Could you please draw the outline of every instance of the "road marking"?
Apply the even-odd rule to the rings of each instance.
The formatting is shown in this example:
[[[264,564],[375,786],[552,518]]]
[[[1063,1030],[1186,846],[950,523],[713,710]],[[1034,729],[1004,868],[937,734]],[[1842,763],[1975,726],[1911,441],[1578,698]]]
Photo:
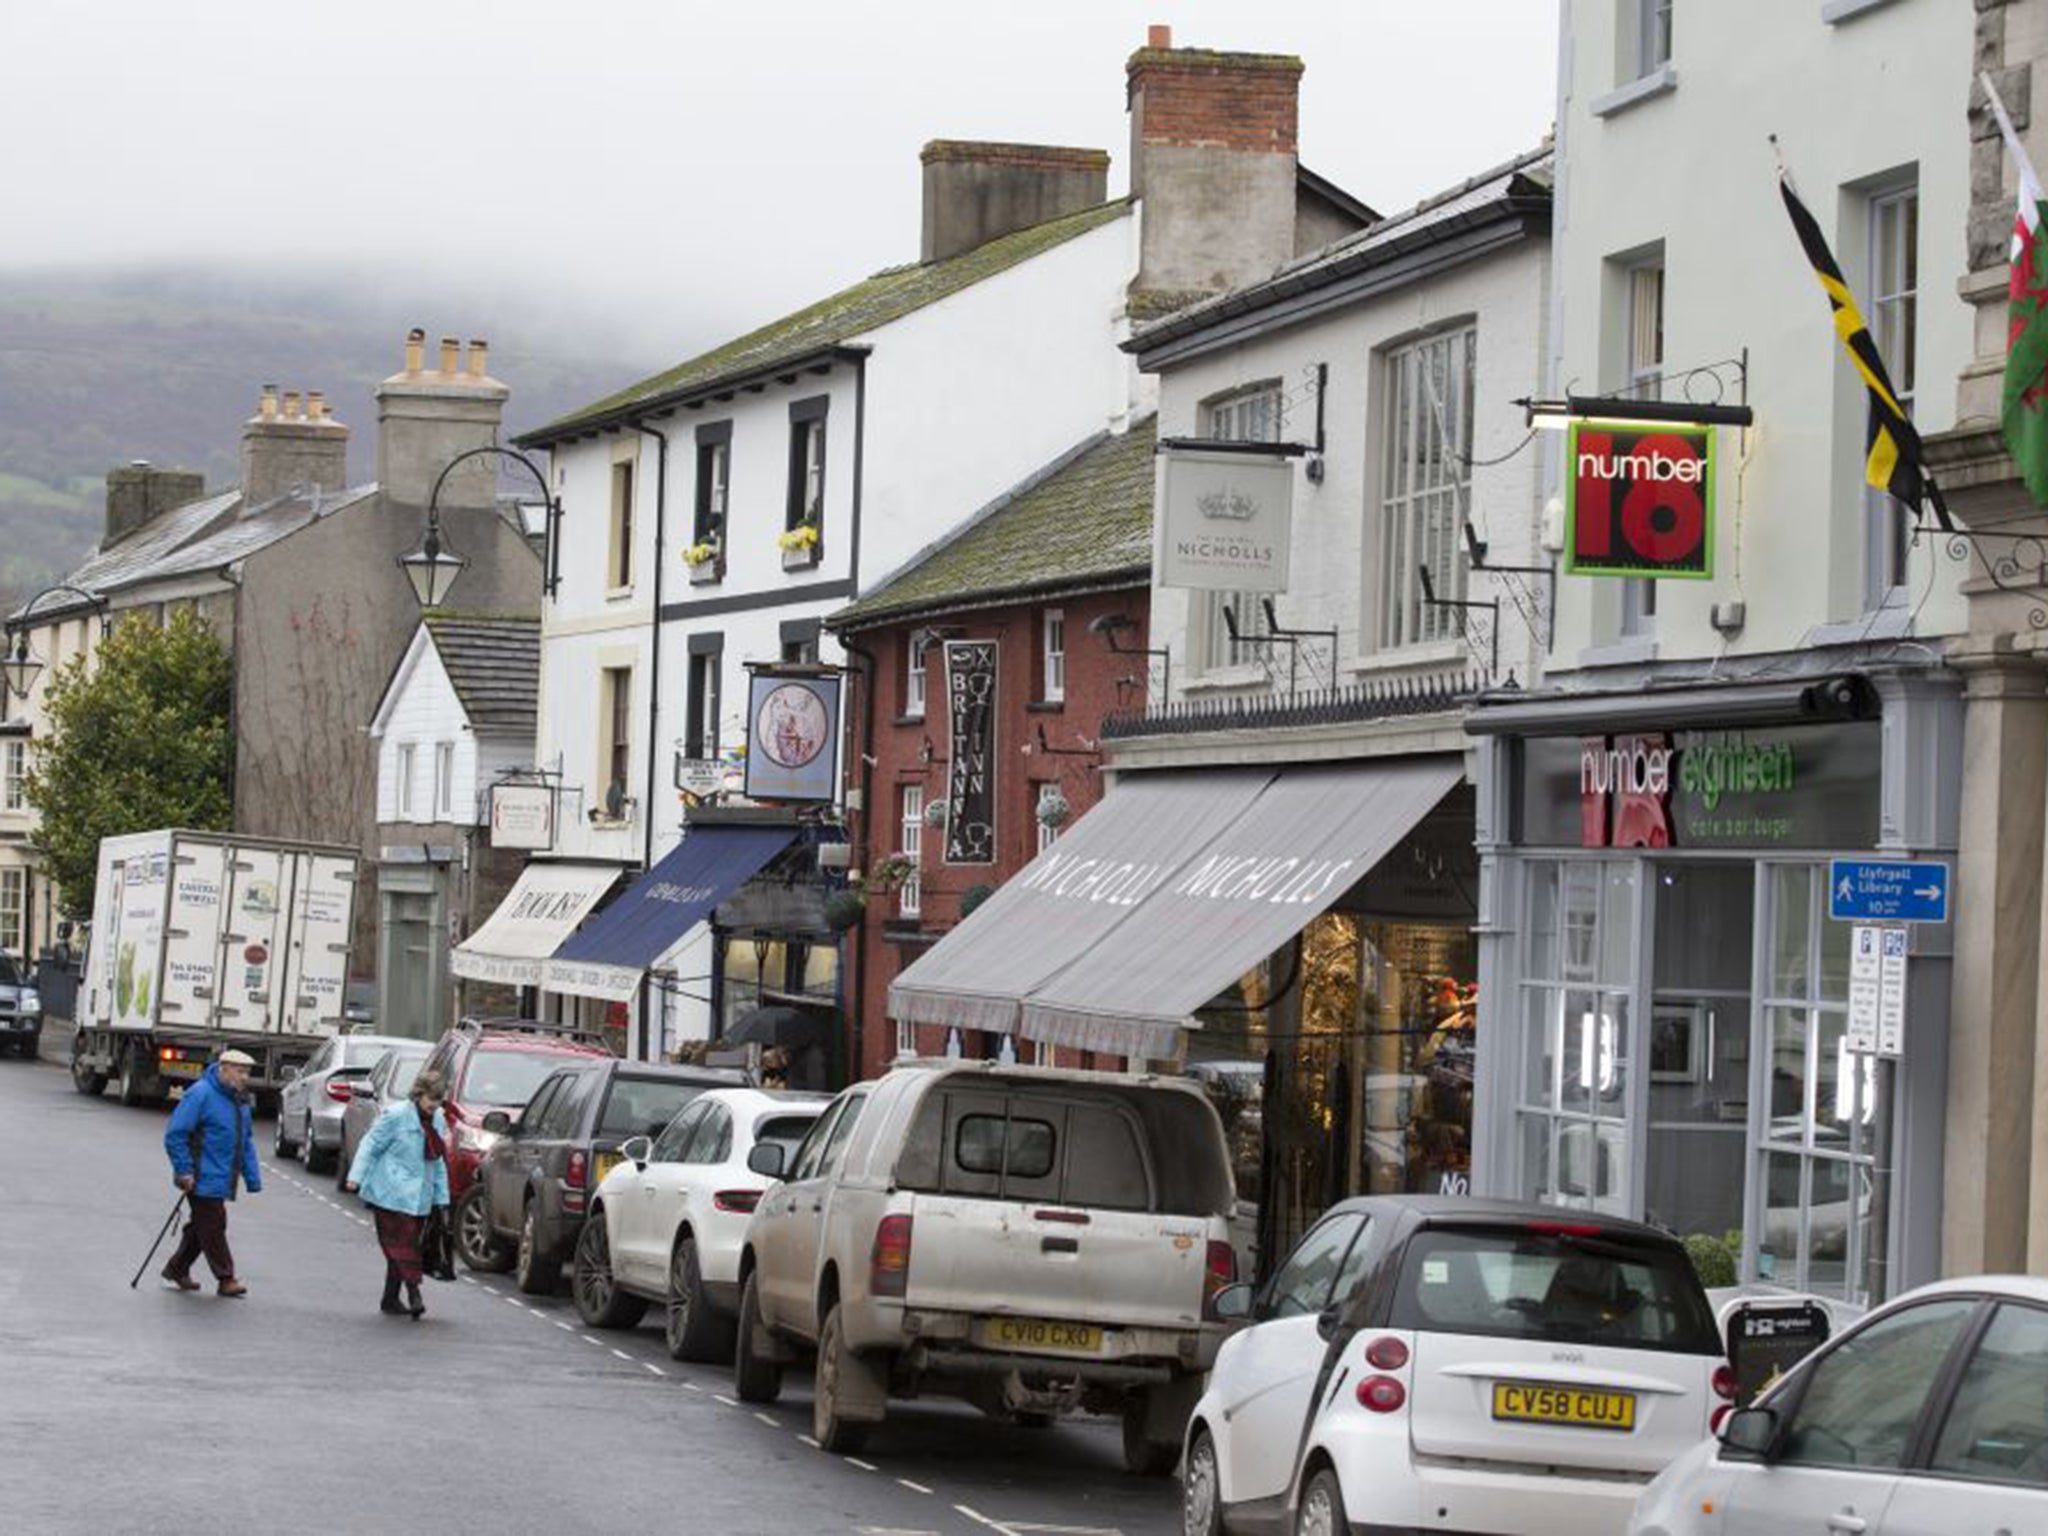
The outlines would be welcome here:
[[[738,1401],[719,1394],[714,1394],[714,1399],[721,1404],[738,1408],[742,1405]]]
[[[879,1470],[876,1466],[851,1456],[841,1458],[850,1465],[867,1472],[873,1473]]]
[[[602,1341],[595,1337],[587,1334],[579,1335],[585,1343],[602,1348]]]
[[[814,1438],[806,1434],[800,1434],[798,1437],[800,1442],[814,1449],[822,1449],[818,1441]]]
[[[895,1480],[902,1486],[912,1491],[926,1495],[933,1495],[934,1489],[905,1478],[899,1478]]]
[[[667,1373],[660,1367],[648,1362],[641,1362],[644,1369],[657,1376],[666,1376]]]
[[[473,1275],[466,1274],[461,1276],[464,1283],[468,1283],[472,1285],[478,1285],[479,1283]]]
[[[688,1381],[684,1381],[682,1384],[686,1390],[700,1393],[704,1390],[701,1386],[694,1382]]]
[[[623,1350],[616,1348],[612,1348],[611,1352],[615,1357],[632,1363],[633,1357]]]
[[[780,1422],[772,1416],[764,1412],[756,1412],[753,1416],[760,1422],[771,1428],[779,1430],[782,1426]]]
[[[1000,1530],[999,1524],[969,1507],[961,1504],[954,1504],[956,1511],[981,1525]]]
[[[575,1330],[573,1325],[567,1322],[559,1320],[552,1320],[554,1326],[564,1331],[574,1332]]]

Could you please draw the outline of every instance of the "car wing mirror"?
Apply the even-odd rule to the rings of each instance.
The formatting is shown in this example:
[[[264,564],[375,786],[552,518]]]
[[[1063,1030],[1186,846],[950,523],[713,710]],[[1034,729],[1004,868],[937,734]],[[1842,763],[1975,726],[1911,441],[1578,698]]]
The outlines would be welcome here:
[[[1217,1292],[1212,1301],[1212,1312],[1217,1319],[1227,1323],[1242,1324],[1251,1321],[1255,1292],[1251,1283],[1237,1282],[1225,1286]]]
[[[500,1136],[509,1135],[513,1128],[511,1119],[508,1113],[502,1110],[495,1110],[486,1114],[482,1122],[482,1129],[486,1132]]]
[[[1316,1325],[1317,1336],[1326,1343],[1335,1337],[1341,1326],[1341,1313],[1337,1306],[1329,1306],[1318,1314]]]
[[[651,1155],[651,1140],[644,1135],[636,1135],[623,1142],[619,1149],[620,1154],[634,1163],[637,1169],[645,1169]]]
[[[785,1156],[785,1150],[781,1145],[771,1142],[757,1143],[749,1152],[746,1164],[750,1171],[769,1179],[780,1179],[783,1175]]]
[[[1719,1438],[1724,1448],[1745,1455],[1768,1461],[1774,1458],[1779,1446],[1781,1421],[1777,1409],[1768,1407],[1739,1408],[1729,1415],[1722,1426]]]

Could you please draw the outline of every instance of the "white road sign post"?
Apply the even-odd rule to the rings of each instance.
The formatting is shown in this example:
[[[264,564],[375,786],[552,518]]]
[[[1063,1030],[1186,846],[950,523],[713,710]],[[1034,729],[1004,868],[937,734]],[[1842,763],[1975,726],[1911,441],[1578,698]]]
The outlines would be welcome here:
[[[1878,1048],[1882,969],[1881,946],[1885,931],[1873,925],[1857,925],[1852,929],[1851,966],[1848,1001],[1847,1046],[1851,1052],[1870,1053]]]

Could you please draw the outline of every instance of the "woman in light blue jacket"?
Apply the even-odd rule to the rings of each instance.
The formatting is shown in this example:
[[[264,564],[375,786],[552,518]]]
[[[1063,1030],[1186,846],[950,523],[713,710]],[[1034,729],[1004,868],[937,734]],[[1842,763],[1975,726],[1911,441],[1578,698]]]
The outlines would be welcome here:
[[[437,1209],[445,1219],[450,1197],[446,1155],[447,1128],[440,1107],[446,1091],[438,1073],[422,1071],[415,1080],[408,1099],[383,1110],[364,1139],[351,1166],[345,1188],[360,1195],[374,1212],[378,1242],[388,1265],[380,1310],[388,1314],[408,1314],[416,1320],[426,1311],[419,1291],[422,1274],[421,1241],[426,1217]],[[403,1285],[405,1303],[398,1300]]]

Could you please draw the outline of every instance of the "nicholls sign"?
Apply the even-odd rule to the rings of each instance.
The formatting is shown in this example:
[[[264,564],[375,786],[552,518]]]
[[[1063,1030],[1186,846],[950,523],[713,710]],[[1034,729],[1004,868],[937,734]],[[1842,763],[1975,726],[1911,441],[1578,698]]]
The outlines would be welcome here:
[[[1711,426],[1573,421],[1568,434],[1566,571],[1572,575],[1704,579],[1712,576],[1715,436]]]
[[[1154,569],[1162,586],[1232,592],[1281,593],[1288,587],[1293,467],[1288,457],[1244,454],[1201,453],[1179,450],[1162,454],[1155,503]]]

